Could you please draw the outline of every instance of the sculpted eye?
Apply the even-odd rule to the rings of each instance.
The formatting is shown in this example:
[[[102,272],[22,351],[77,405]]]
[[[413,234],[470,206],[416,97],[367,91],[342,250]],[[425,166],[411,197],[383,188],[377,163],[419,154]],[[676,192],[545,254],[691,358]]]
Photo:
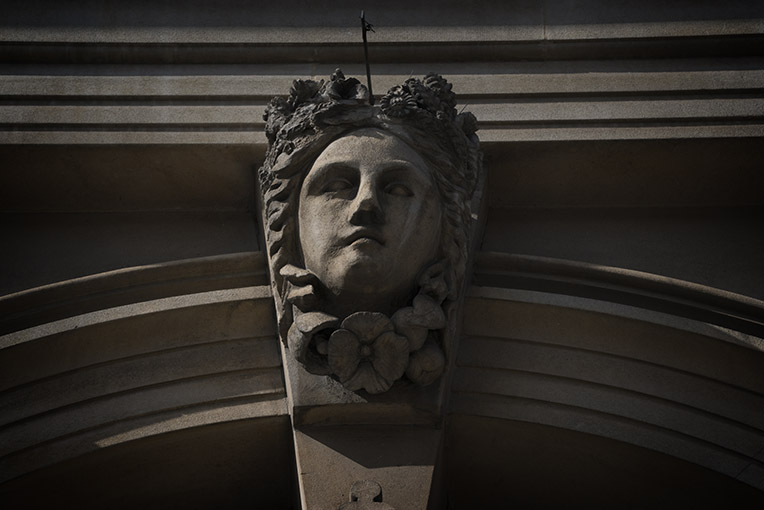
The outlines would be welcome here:
[[[413,196],[413,193],[411,189],[405,185],[401,183],[392,183],[385,188],[385,192],[391,195],[397,196],[408,197]]]
[[[343,191],[351,189],[354,185],[348,180],[344,179],[334,179],[326,184],[321,191],[325,193]]]

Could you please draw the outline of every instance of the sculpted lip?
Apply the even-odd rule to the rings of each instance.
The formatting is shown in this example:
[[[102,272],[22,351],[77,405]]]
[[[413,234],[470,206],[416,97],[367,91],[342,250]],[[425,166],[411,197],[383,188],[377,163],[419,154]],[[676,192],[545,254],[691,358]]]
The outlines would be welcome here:
[[[360,229],[353,232],[349,235],[345,237],[344,241],[346,245],[350,245],[359,240],[363,239],[367,239],[372,240],[384,246],[384,240],[380,234],[374,230],[370,229]]]

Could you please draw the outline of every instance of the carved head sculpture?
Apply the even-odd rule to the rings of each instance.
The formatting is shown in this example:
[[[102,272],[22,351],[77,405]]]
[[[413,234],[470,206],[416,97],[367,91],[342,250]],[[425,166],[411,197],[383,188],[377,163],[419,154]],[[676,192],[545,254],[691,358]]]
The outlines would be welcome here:
[[[310,373],[334,376],[348,389],[381,393],[404,376],[416,384],[428,384],[438,379],[445,368],[444,335],[449,305],[456,300],[464,276],[471,222],[470,201],[481,167],[475,117],[469,112],[457,114],[451,85],[438,75],[430,74],[422,80],[411,79],[387,92],[378,106],[369,106],[367,89],[354,78],[346,79],[338,69],[329,81],[295,80],[288,98],[273,98],[265,113],[269,149],[259,175],[263,198],[265,231],[280,333],[290,352]]]

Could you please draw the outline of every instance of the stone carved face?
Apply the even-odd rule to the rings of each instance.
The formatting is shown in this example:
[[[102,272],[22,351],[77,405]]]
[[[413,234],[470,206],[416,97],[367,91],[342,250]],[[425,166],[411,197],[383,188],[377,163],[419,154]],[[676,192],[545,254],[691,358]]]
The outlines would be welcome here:
[[[264,115],[269,146],[259,177],[263,199],[263,220],[279,334],[290,355],[310,374],[335,378],[349,391],[385,392],[401,378],[420,386],[438,381],[444,370],[451,332],[448,326],[466,268],[472,221],[470,202],[482,167],[476,119],[470,112],[457,112],[455,96],[448,81],[433,73],[392,88],[376,105],[370,104],[367,88],[337,69],[329,81],[295,80],[288,97],[273,98]]]
[[[303,183],[300,194],[298,215],[299,239],[306,269],[316,275],[328,291],[328,312],[343,316],[361,309],[389,314],[410,300],[416,292],[417,275],[427,265],[433,262],[438,254],[442,214],[439,194],[426,163],[414,149],[395,136],[376,128],[365,128],[350,133],[332,142],[314,162]]]

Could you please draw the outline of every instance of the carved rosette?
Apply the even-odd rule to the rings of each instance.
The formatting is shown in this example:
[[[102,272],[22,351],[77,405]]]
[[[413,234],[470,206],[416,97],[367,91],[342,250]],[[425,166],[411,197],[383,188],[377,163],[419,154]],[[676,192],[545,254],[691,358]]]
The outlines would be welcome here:
[[[375,107],[368,104],[368,90],[356,78],[347,78],[337,69],[329,81],[295,80],[287,98],[275,97],[266,109],[265,118],[269,147],[264,165],[259,171],[266,239],[280,335],[290,353],[308,372],[337,378],[349,391],[386,392],[397,381],[403,379],[424,386],[438,380],[444,371],[449,338],[445,331],[449,314],[461,288],[466,263],[471,225],[470,202],[482,165],[477,136],[477,121],[471,113],[457,113],[455,96],[449,83],[439,75],[431,74],[421,80],[412,78],[390,90]],[[307,268],[302,255],[312,247],[300,246],[298,217],[300,189],[313,163],[329,144],[348,133],[367,128],[374,128],[398,138],[414,149],[427,163],[429,175],[440,196],[441,221],[440,240],[436,259],[418,270],[419,276],[411,282],[411,300],[393,311],[353,309],[350,302],[339,308],[330,306],[327,287],[315,273]],[[336,310],[349,308],[351,313],[338,314]]]

